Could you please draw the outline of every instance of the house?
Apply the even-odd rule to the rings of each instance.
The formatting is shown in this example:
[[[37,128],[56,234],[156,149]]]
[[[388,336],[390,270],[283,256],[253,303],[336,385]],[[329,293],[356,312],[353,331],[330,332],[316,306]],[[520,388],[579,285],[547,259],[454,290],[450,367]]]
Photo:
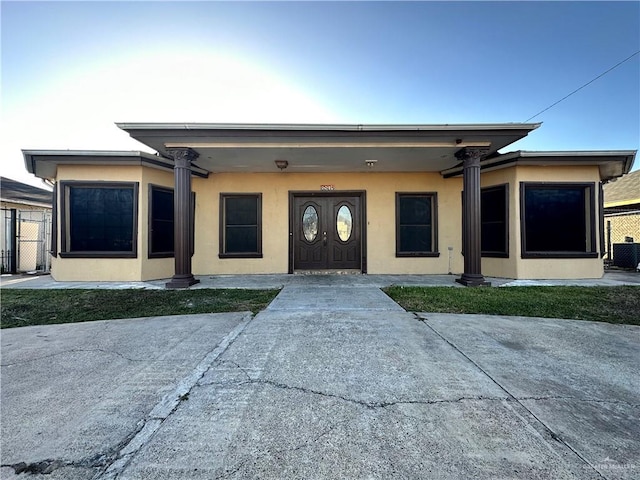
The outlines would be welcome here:
[[[604,185],[604,212],[607,252],[609,252],[608,259],[615,265],[636,268],[640,260],[640,171],[634,171]],[[635,242],[637,246],[633,245],[623,245]],[[615,258],[616,250],[618,251],[618,258]]]
[[[2,225],[0,229],[0,245],[2,258],[1,269],[2,273],[13,273],[38,270],[46,272],[49,268],[49,236],[51,232],[53,195],[51,191],[26,184],[0,176],[0,211],[2,219]]]
[[[55,183],[56,210],[53,244],[52,274],[56,280],[142,280],[172,278],[166,286],[177,289],[195,283],[194,275],[291,273],[315,271],[342,271],[376,274],[461,274],[457,280],[464,285],[485,285],[485,275],[521,279],[552,278],[597,278],[603,275],[604,234],[601,185],[630,171],[637,151],[514,152],[502,154],[498,151],[528,135],[541,124],[529,123],[441,125],[333,125],[121,123],[117,126],[157,154],[132,151],[23,151],[27,171]]]

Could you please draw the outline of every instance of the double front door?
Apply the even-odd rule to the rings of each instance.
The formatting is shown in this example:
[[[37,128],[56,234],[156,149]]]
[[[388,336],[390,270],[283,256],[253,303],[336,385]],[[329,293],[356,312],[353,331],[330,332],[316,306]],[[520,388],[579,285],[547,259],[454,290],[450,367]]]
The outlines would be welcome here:
[[[313,196],[293,195],[293,266],[295,270],[336,270],[355,269],[362,270],[362,224],[361,199],[360,195],[328,196],[318,194]]]

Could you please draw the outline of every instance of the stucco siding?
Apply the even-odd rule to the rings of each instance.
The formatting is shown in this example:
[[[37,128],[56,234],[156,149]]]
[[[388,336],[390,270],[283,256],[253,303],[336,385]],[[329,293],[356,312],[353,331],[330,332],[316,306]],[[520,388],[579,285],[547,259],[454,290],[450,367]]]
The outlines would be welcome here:
[[[309,191],[318,192],[321,185],[334,185],[336,195],[341,191],[365,191],[367,221],[366,230],[368,266],[368,273],[448,273],[448,246],[452,247],[452,270],[459,271],[462,267],[460,228],[461,210],[461,179],[444,179],[438,174],[430,173],[416,174],[398,173],[290,174],[285,172],[270,174],[214,174],[208,179],[194,179],[193,186],[197,199],[194,274],[223,273],[287,273],[289,266],[289,192]],[[441,254],[439,258],[396,258],[395,253],[395,192],[438,192],[438,245]],[[221,193],[262,193],[262,220],[263,258],[253,259],[219,259],[219,201]]]
[[[521,166],[516,169],[516,183],[517,199],[515,216],[517,220],[515,232],[517,239],[515,246],[517,250],[517,254],[514,259],[516,263],[516,278],[527,279],[556,279],[601,278],[604,274],[603,262],[601,258],[547,259],[522,258],[521,234],[520,225],[520,182],[582,182],[595,184],[595,231],[596,251],[600,253],[600,224],[598,220],[599,191],[598,186],[600,179],[598,167],[585,166],[581,167],[571,166]]]

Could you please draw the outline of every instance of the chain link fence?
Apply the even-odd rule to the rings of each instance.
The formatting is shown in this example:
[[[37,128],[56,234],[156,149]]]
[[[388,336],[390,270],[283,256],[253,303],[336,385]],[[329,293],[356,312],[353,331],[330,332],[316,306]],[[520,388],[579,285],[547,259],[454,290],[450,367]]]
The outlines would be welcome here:
[[[1,268],[1,273],[40,272],[50,272],[50,255],[48,251],[51,237],[52,216],[50,211],[34,210],[7,209],[3,208],[0,212],[2,223],[0,232]]]

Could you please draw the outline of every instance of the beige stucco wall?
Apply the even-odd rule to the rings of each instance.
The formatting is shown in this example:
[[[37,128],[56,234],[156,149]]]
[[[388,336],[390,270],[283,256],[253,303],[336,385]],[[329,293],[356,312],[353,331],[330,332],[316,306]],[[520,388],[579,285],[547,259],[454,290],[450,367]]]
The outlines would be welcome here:
[[[57,181],[73,180],[94,181],[122,181],[139,183],[138,200],[137,248],[138,256],[134,259],[105,258],[101,259],[75,258],[53,258],[51,272],[55,280],[74,281],[137,281],[171,277],[174,272],[174,258],[148,259],[148,197],[150,184],[173,187],[173,173],[157,169],[137,166],[114,167],[102,166],[76,166],[60,165],[58,169]],[[58,237],[60,240],[62,233],[59,229]],[[57,227],[60,229],[60,220]]]
[[[452,246],[452,270],[458,273],[462,268],[460,228],[461,222],[461,179],[444,179],[438,173],[355,173],[303,174],[281,172],[270,174],[222,174],[212,175],[207,179],[194,178],[192,187],[196,193],[196,219],[195,254],[193,260],[194,274],[273,273],[284,273],[288,272],[289,238],[289,191],[319,191],[321,185],[332,184],[335,188],[335,193],[342,191],[366,191],[368,273],[447,273],[449,261],[447,247]],[[395,192],[438,192],[438,212],[447,212],[438,216],[439,248],[441,254],[439,258],[395,258]],[[262,193],[263,223],[263,259],[219,259],[219,201],[221,193]]]
[[[599,203],[599,193],[598,184],[600,180],[598,166],[570,167],[523,166],[517,168],[515,172],[515,178],[518,202],[513,202],[515,206],[513,220],[517,219],[515,234],[515,246],[517,250],[517,255],[514,260],[516,265],[516,278],[529,279],[550,279],[567,278],[571,279],[586,278],[601,278],[604,273],[603,262],[601,258],[557,259],[521,259],[521,234],[519,226],[520,208],[519,195],[519,182],[537,181],[556,182],[592,182],[596,184],[595,190],[596,222],[596,251],[601,252],[600,243],[599,225],[597,210]]]
[[[212,174],[206,179],[194,177],[191,185],[196,194],[195,249],[192,265],[194,274],[287,273],[289,263],[289,191],[319,191],[321,185],[334,185],[336,194],[342,191],[366,191],[366,221],[367,273],[414,274],[460,274],[463,269],[461,222],[461,201],[462,177],[445,179],[438,173],[344,173],[306,174],[285,172],[264,174]],[[173,173],[146,167],[70,166],[60,165],[57,180],[124,181],[139,182],[138,228],[138,258],[132,259],[52,259],[52,276],[58,280],[77,280],[128,281],[170,278],[174,271],[174,258],[148,259],[148,193],[150,184],[173,187]],[[603,275],[602,259],[521,259],[519,181],[599,182],[598,167],[512,167],[507,169],[482,173],[482,187],[509,183],[509,258],[482,258],[482,266],[484,275],[511,278],[597,278]],[[233,259],[219,259],[219,193],[262,193],[262,220],[263,258]],[[395,258],[395,192],[437,192],[438,208],[438,249],[441,256],[433,258]]]
[[[520,237],[516,234],[516,230],[519,230],[519,218],[515,217],[517,211],[519,216],[519,189],[517,188],[515,167],[509,168],[481,174],[481,188],[507,184],[508,185],[509,233],[508,238],[509,254],[509,258],[504,258],[482,257],[482,271],[483,275],[487,276],[509,278],[517,278],[517,263],[515,260],[520,254],[520,250],[516,247]]]

